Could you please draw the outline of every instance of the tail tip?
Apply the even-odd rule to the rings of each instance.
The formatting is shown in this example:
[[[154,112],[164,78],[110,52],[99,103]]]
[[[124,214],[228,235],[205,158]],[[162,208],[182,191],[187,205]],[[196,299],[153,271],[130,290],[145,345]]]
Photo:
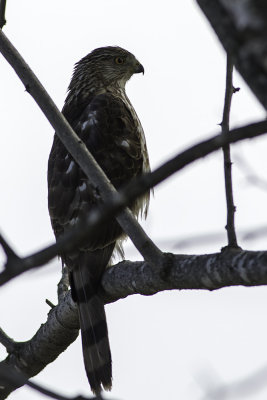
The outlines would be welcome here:
[[[110,391],[112,388],[112,378],[111,367],[109,363],[96,370],[92,372],[91,373],[87,371],[87,377],[92,391],[96,396],[100,395],[103,389],[106,391]]]

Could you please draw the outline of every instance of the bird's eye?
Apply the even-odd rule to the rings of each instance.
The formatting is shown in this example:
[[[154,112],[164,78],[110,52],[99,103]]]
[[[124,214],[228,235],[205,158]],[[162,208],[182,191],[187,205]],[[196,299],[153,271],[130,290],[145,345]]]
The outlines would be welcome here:
[[[121,57],[116,57],[115,59],[115,63],[118,64],[123,64],[124,63],[124,59]]]

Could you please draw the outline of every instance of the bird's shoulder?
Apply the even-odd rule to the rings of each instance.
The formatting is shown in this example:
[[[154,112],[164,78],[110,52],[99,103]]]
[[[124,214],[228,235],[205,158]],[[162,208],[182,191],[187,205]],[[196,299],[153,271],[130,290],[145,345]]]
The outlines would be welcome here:
[[[62,113],[68,121],[73,127],[82,119],[90,119],[91,116],[94,117],[94,114],[91,115],[90,112],[97,111],[101,116],[105,115],[111,117],[116,117],[127,114],[129,118],[133,118],[132,110],[129,106],[125,100],[126,98],[120,92],[110,91],[103,90],[95,94],[93,93],[81,93],[76,96],[72,94],[67,96],[65,103],[62,110]]]

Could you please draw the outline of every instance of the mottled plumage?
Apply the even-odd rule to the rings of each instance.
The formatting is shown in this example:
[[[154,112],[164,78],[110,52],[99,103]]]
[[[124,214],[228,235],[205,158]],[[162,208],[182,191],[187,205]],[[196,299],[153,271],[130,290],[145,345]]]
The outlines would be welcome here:
[[[139,120],[125,92],[125,84],[134,73],[144,72],[143,67],[130,52],[118,47],[104,47],[93,51],[77,63],[68,90],[68,94],[62,112],[78,135],[84,142],[112,183],[118,189],[134,177],[150,170],[143,130]],[[104,270],[109,263],[115,248],[120,251],[124,233],[114,218],[110,223],[102,227],[100,231],[70,254],[61,254],[62,261],[67,265],[70,276],[72,295],[78,305],[83,347],[84,363],[89,382],[93,391],[99,393],[102,387],[110,390],[112,381],[111,358],[104,306],[97,294],[99,283]],[[48,201],[52,227],[57,238],[87,214],[98,201],[88,179],[55,134],[48,165]],[[140,213],[146,214],[149,201],[149,193],[133,203],[130,207],[137,218]]]

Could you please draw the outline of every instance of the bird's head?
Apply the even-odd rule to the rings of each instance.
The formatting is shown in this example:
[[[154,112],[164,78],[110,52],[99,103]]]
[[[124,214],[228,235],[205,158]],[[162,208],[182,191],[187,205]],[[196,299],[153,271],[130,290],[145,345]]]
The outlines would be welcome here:
[[[76,64],[73,77],[76,80],[85,80],[89,82],[93,85],[99,83],[106,87],[113,86],[124,88],[126,83],[134,73],[144,73],[144,69],[143,67],[133,54],[124,49],[117,47],[108,46],[108,47],[97,48],[82,59]]]

